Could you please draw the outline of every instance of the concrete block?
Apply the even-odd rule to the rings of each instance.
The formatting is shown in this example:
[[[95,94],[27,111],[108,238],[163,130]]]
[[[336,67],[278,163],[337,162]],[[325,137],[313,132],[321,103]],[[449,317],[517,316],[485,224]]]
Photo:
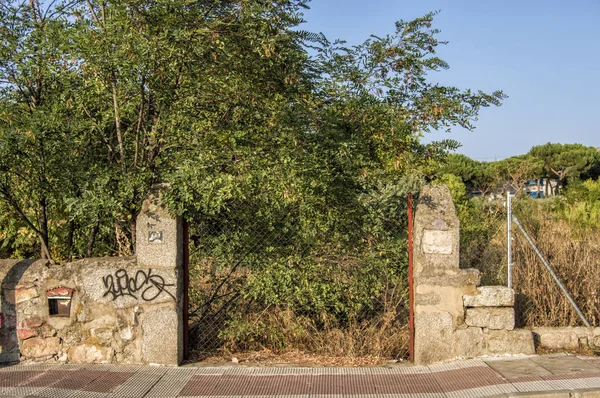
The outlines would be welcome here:
[[[142,338],[142,360],[147,363],[171,365],[178,365],[181,359],[182,349],[180,345],[182,331],[179,327],[179,316],[176,310],[171,308],[161,308],[156,310],[145,312],[142,324],[143,337]]]
[[[494,330],[502,330],[500,329],[511,330],[515,328],[514,308],[507,308],[481,307],[479,308],[470,308],[466,310],[466,314],[465,323],[469,326],[486,328]]]
[[[470,295],[463,295],[463,302],[465,307],[514,307],[515,297],[513,289],[502,286],[482,286],[477,288],[476,294]]]
[[[513,354],[511,355],[522,354],[531,355],[535,354],[535,349],[533,335],[530,331],[522,329],[517,329],[513,330],[490,330],[485,335],[487,349],[487,353],[492,355],[503,354]]]

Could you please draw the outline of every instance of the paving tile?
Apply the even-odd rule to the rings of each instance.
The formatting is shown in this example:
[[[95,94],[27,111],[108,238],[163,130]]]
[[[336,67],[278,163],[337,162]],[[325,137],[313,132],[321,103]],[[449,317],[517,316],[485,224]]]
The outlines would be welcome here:
[[[433,374],[415,374],[411,375],[397,375],[373,376],[373,382],[376,387],[376,392],[382,394],[428,394],[443,393],[443,392],[436,378]]]
[[[517,392],[516,388],[505,385],[492,385],[494,386],[489,386],[470,389],[446,392],[446,397],[451,398],[469,398],[490,397]]]
[[[70,395],[69,398],[104,398],[109,397],[107,393],[88,391],[75,391],[74,394]]]
[[[591,373],[598,372],[598,368],[587,362],[574,356],[568,355],[561,355],[559,356],[546,356],[532,357],[531,360],[549,371],[553,374],[576,373]]]
[[[584,389],[589,387],[583,378],[578,379],[573,379],[551,380],[544,380],[555,390],[579,389]]]
[[[451,362],[447,363],[443,363],[431,365],[428,366],[431,372],[435,372],[448,371],[460,369],[460,366],[455,362]]]
[[[590,377],[592,378],[588,378],[584,379],[589,388],[600,388],[600,377]]]
[[[544,391],[548,391],[552,390],[552,386],[547,382],[542,380],[542,381],[515,382],[510,383],[520,392],[527,392]]]
[[[107,393],[111,392],[124,383],[131,377],[135,374],[131,372],[105,372],[104,374],[91,382],[81,390],[91,392]]]
[[[187,368],[185,369],[170,369],[152,388],[146,395],[148,397],[154,397],[177,396],[187,384],[189,380],[193,377],[195,370]]]
[[[219,381],[213,393],[216,395],[246,395],[250,396],[269,395],[275,395],[287,392],[287,388],[286,383],[296,376],[287,376],[283,377],[277,376],[239,376],[231,377],[223,376]]]
[[[219,368],[207,368],[202,367],[198,368],[194,368],[196,369],[195,375],[222,375],[225,373],[225,369]]]
[[[492,369],[488,367],[472,367],[474,368],[452,370],[434,373],[433,374],[443,391],[447,392],[470,389],[495,385],[507,384],[508,382]]]
[[[189,380],[195,373],[195,369],[191,368],[171,368],[173,369],[168,369],[166,373],[164,374],[163,379],[167,379],[171,380],[176,379],[182,379]]]
[[[577,379],[582,379],[589,378],[600,377],[600,372],[596,372],[594,373],[568,373],[558,374],[547,376],[543,376],[542,379],[545,380],[554,380]]]
[[[107,372],[101,371],[94,371],[90,370],[80,369],[72,372],[68,377],[63,379],[52,385],[53,388],[74,390],[78,390],[82,389],[95,380],[102,376]]]
[[[78,391],[59,388],[48,387],[37,392],[36,393],[35,395],[39,397],[50,398],[65,398],[69,397],[77,392]]]
[[[182,390],[178,395],[183,396],[214,395],[213,393],[222,376],[220,375],[200,375],[196,374],[187,382]]]
[[[577,357],[582,360],[596,367],[600,368],[600,358],[596,357]]]
[[[179,381],[163,382],[161,381],[152,387],[144,397],[176,397],[182,391],[186,384],[185,382]]]
[[[430,368],[425,366],[399,366],[397,367],[393,367],[389,368],[391,372],[391,373],[400,374],[404,374],[408,375],[413,374],[428,374],[432,373]]]
[[[49,387],[69,377],[73,374],[73,371],[65,370],[51,370],[44,373],[37,377],[28,380],[24,383],[20,386],[38,388]]]
[[[145,373],[138,371],[117,387],[111,392],[109,396],[114,397],[142,397],[163,377],[159,374]]]
[[[513,379],[525,376],[544,376],[553,375],[550,371],[535,362],[528,359],[523,359],[519,360],[504,360],[486,361],[487,365],[507,379]]]
[[[273,368],[267,367],[263,367],[261,368],[254,368],[250,374],[255,375],[291,375],[312,374],[313,370],[312,368],[304,368],[292,367],[288,368],[284,367],[277,367]]]
[[[109,366],[108,371],[113,372],[136,372],[142,368],[143,368],[143,365],[140,365],[128,364],[126,365],[119,365],[112,367]]]
[[[35,378],[42,375],[45,372],[39,371],[8,371],[0,373],[0,387],[16,387],[27,382],[27,381]]]

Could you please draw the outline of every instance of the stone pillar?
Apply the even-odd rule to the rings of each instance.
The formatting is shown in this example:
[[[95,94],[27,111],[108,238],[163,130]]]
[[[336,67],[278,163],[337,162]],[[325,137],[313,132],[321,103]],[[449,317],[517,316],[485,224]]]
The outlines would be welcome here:
[[[183,288],[183,223],[181,218],[171,216],[161,200],[163,192],[168,189],[168,185],[160,184],[153,187],[148,198],[144,202],[136,223],[136,252],[138,268],[149,268],[166,279],[171,279],[176,281],[174,300],[165,304],[147,309],[141,316],[142,336],[142,361],[146,363],[177,365],[183,360]]]
[[[415,292],[414,322],[415,326],[415,354],[414,359],[416,364],[427,364],[455,359],[462,350],[455,331],[464,324],[463,294],[474,294],[479,281],[479,271],[472,269],[459,269],[459,223],[449,190],[446,186],[433,185],[424,187],[420,195],[414,222],[414,271],[413,280]],[[476,339],[468,342],[474,345],[483,344]]]

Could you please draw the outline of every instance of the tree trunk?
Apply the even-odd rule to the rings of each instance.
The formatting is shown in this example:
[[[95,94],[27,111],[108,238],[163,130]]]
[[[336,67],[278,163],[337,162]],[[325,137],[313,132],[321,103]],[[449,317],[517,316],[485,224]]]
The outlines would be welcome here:
[[[92,257],[93,253],[93,249],[95,244],[96,237],[99,227],[99,220],[92,228],[89,235],[88,240],[87,246],[86,257]]]
[[[131,219],[129,223],[130,231],[130,239],[132,248],[132,252],[135,253],[136,249],[136,217],[134,212]]]
[[[70,220],[69,225],[69,230],[67,240],[67,259],[70,263],[73,259],[73,244],[75,228],[75,222]]]
[[[49,247],[49,234],[48,229],[47,206],[47,201],[44,196],[39,202],[39,230],[38,237],[40,241],[40,255],[42,259],[47,259],[51,260],[51,257]]]

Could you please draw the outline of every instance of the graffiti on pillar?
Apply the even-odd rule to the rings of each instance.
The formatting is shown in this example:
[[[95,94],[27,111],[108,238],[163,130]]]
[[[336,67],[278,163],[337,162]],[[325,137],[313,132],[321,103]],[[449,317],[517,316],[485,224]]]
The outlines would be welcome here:
[[[106,291],[103,296],[111,296],[113,301],[122,296],[128,296],[136,299],[140,298],[145,301],[151,301],[155,299],[163,293],[167,294],[175,300],[175,296],[166,288],[176,285],[166,283],[164,278],[157,274],[153,274],[151,268],[147,271],[139,270],[132,277],[128,273],[126,269],[119,269],[114,274],[103,277],[103,281]]]

